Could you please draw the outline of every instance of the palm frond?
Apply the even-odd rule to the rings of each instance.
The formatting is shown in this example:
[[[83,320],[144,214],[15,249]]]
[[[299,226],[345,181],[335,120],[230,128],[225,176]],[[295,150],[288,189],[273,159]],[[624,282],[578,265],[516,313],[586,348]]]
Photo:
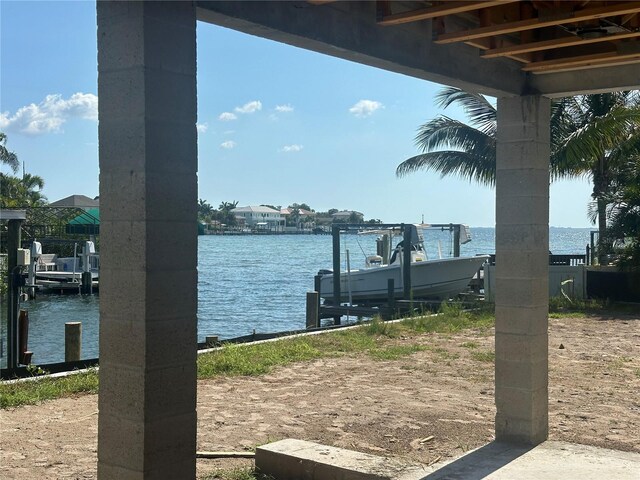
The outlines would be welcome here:
[[[445,87],[436,94],[435,101],[437,107],[446,108],[453,104],[458,104],[469,118],[470,124],[487,134],[495,133],[497,116],[496,109],[483,95],[475,93],[467,92],[461,89],[454,87]]]
[[[555,145],[554,152],[555,160],[559,163],[557,167],[560,171],[574,174],[577,172],[592,169],[595,161],[603,156],[608,155],[622,144],[628,141],[631,128],[640,122],[640,109],[632,109],[622,106],[615,106],[607,115],[595,118],[577,128],[565,138],[559,145]]]
[[[439,116],[420,127],[415,139],[416,146],[424,153],[436,150],[440,148],[448,148],[466,151],[472,153],[478,153],[492,147],[495,151],[495,138],[462,122],[450,118],[445,116]]]
[[[491,158],[487,156],[472,154],[468,152],[458,151],[438,151],[426,153],[412,157],[406,160],[399,165],[396,170],[396,176],[402,177],[411,173],[422,170],[439,172],[441,178],[450,175],[454,175],[469,181],[475,181],[482,185],[491,186],[495,185],[495,158]]]

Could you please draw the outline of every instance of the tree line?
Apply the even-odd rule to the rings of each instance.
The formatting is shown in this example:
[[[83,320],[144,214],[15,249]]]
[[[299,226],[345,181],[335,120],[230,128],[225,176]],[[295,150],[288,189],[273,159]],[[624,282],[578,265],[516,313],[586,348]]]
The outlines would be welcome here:
[[[306,203],[294,203],[285,207],[291,210],[289,214],[285,216],[286,226],[299,227],[303,225],[309,226],[313,224],[315,226],[328,225],[337,221],[332,216],[340,210],[333,208],[326,211],[316,211]],[[225,202],[221,202],[216,210],[206,199],[198,199],[198,221],[202,223],[209,224],[215,222],[231,227],[239,226],[237,220],[231,210],[237,207],[239,201]],[[362,215],[357,212],[352,212],[348,218],[342,221],[349,223],[362,223],[379,224],[383,222],[379,219],[373,218],[369,220],[365,221]],[[279,212],[284,208],[280,205],[261,204],[260,206],[269,207]]]

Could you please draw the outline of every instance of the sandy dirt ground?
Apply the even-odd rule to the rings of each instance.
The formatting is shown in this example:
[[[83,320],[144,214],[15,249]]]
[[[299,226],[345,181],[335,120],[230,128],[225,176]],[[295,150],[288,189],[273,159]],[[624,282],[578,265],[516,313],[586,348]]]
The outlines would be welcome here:
[[[468,332],[452,335],[430,334],[408,339],[397,339],[398,344],[418,342],[427,349],[394,361],[377,361],[365,356],[325,359],[276,369],[271,374],[254,378],[226,378],[198,381],[198,450],[250,450],[261,444],[285,438],[297,438],[389,457],[394,457],[430,464],[481,446],[493,439],[494,399],[492,352],[494,347],[492,333]],[[640,314],[550,319],[550,438],[640,453]],[[0,479],[76,479],[95,478],[97,453],[97,396],[86,395],[48,402],[38,405],[0,411]],[[206,476],[217,469],[251,464],[251,460],[198,460],[198,477]]]

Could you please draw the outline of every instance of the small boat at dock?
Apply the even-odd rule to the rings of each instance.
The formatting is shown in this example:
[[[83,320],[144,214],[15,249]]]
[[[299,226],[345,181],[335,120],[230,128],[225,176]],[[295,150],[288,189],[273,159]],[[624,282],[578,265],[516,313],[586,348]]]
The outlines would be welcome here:
[[[449,299],[463,292],[484,263],[490,258],[487,254],[473,257],[455,257],[429,260],[426,255],[423,236],[417,225],[409,225],[411,252],[410,276],[412,299],[436,300],[440,301]],[[399,242],[387,263],[382,255],[373,255],[366,258],[365,268],[340,272],[340,302],[349,302],[355,304],[368,304],[383,303],[389,301],[389,280],[393,280],[394,298],[404,298],[404,261],[403,242]],[[320,295],[327,304],[336,304],[334,296],[334,276],[332,270],[321,270],[318,274],[320,278]]]

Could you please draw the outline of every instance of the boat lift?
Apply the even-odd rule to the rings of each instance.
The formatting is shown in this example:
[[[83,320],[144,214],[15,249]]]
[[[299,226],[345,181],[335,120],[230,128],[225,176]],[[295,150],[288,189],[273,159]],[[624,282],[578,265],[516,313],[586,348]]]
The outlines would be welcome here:
[[[415,224],[399,223],[365,224],[357,223],[359,224],[333,224],[332,229],[333,259],[333,299],[341,299],[340,272],[340,260],[341,256],[340,247],[340,233],[344,231],[389,230],[397,229],[403,234],[403,252],[402,265],[411,265],[411,227],[415,225],[420,228],[425,229],[439,229],[442,231],[448,230],[453,232],[453,257],[460,257],[460,245],[468,242],[470,239],[467,226],[462,224]],[[411,283],[411,272],[410,268],[403,268],[402,273],[403,277],[403,296],[405,300],[410,300],[412,288]]]

